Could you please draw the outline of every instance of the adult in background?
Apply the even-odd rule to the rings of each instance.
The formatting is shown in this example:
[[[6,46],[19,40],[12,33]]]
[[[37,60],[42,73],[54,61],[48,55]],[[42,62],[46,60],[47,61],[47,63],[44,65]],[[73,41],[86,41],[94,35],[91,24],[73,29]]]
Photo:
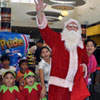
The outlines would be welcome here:
[[[88,60],[88,57],[86,53],[86,50],[81,39],[81,28],[79,24],[76,20],[72,19],[71,19],[64,23],[64,28],[62,32],[60,34],[56,32],[49,28],[47,24],[47,20],[43,11],[45,9],[46,5],[43,4],[43,0],[38,0],[38,2],[35,1],[37,14],[37,23],[40,30],[40,32],[44,41],[51,47],[52,51],[52,60],[51,71],[49,81],[49,87],[48,100],[84,100],[88,95],[89,97],[89,93],[84,80],[84,76],[86,76]]]
[[[37,48],[37,49],[35,53],[36,60],[36,64],[38,64],[38,61],[39,63],[41,59],[40,58],[40,49],[43,45],[43,39],[39,39],[41,40],[38,40],[36,44]]]

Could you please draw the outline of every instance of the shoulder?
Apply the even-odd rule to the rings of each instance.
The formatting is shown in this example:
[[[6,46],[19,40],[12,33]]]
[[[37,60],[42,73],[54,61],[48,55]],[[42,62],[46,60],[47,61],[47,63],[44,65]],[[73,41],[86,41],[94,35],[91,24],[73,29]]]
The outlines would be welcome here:
[[[0,70],[0,74],[1,76],[4,72],[8,71],[6,69],[2,68]]]
[[[43,59],[39,62],[38,66],[39,64],[39,69],[43,68],[44,64],[45,66],[45,61]]]
[[[16,68],[14,66],[10,66],[10,68],[9,69],[13,71],[16,71]]]

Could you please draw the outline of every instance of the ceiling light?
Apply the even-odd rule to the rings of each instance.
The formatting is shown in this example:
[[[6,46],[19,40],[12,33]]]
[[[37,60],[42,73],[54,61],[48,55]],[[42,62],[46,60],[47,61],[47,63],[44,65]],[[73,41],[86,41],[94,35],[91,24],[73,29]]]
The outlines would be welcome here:
[[[64,18],[61,16],[59,16],[58,19],[61,20]]]
[[[54,0],[50,0],[51,2],[58,3],[69,3],[74,4],[76,2],[74,1],[62,1],[58,0],[60,1]]]
[[[67,16],[68,15],[68,11],[66,10],[62,10],[61,14],[63,15],[61,16]]]
[[[60,10],[73,10],[74,8],[75,7],[71,4],[54,4],[53,3],[52,8]]]

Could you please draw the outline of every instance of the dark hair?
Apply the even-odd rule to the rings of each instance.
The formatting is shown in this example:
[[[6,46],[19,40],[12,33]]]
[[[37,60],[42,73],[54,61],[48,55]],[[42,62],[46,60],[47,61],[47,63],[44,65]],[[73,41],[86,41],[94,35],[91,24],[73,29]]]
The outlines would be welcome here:
[[[43,45],[43,39],[41,39],[36,42],[37,43],[42,43]]]
[[[88,42],[92,42],[95,48],[97,45],[95,41],[91,39],[87,39],[85,42],[85,44],[86,46]]]
[[[13,72],[9,71],[5,72],[4,76],[2,77],[4,77],[8,74],[10,73],[11,74],[16,78],[15,74]]]
[[[10,61],[10,59],[8,55],[2,55],[0,59],[1,61],[2,62],[6,60]]]
[[[28,61],[26,59],[22,59],[21,61],[20,59],[19,66],[20,67],[22,63],[27,63],[28,65]]]
[[[51,50],[46,46],[44,46],[40,48],[40,56],[43,49],[47,49],[49,51]]]
[[[33,42],[32,41],[29,45],[29,49],[30,48],[36,44]]]

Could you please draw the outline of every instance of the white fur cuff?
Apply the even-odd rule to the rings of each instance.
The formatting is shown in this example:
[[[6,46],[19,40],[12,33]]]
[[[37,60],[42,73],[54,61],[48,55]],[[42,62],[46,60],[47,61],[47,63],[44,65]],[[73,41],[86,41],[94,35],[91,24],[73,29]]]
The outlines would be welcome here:
[[[47,25],[48,22],[45,15],[44,14],[43,12],[43,20],[41,24],[39,24],[38,20],[38,16],[36,16],[36,20],[37,24],[40,29],[44,29]]]

